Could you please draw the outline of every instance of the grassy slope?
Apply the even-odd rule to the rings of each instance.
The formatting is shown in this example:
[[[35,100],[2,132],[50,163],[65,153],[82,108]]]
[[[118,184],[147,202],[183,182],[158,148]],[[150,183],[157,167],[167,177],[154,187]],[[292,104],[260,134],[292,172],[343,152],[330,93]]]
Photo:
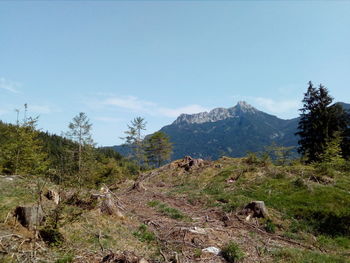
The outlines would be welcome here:
[[[148,191],[129,193],[126,189],[132,184],[128,181],[116,191],[126,208],[126,218],[122,220],[101,214],[95,210],[89,210],[67,205],[63,214],[64,220],[60,230],[65,240],[58,246],[50,246],[40,243],[46,250],[40,255],[48,262],[69,262],[73,258],[79,263],[79,256],[85,256],[85,262],[89,262],[88,255],[102,255],[109,249],[113,251],[129,250],[147,258],[162,260],[158,252],[159,242],[154,240],[163,235],[160,231],[174,225],[212,227],[209,222],[201,224],[196,218],[199,211],[202,215],[209,214],[212,209],[222,210],[231,215],[238,213],[246,203],[252,200],[264,200],[272,220],[270,224],[278,236],[287,238],[318,249],[311,250],[288,246],[281,247],[268,244],[271,237],[262,234],[259,238],[267,244],[259,247],[262,262],[350,262],[350,237],[349,228],[350,204],[350,175],[345,172],[336,172],[328,173],[309,166],[298,165],[283,166],[266,165],[256,160],[223,158],[204,167],[187,172],[175,165],[170,165],[157,171],[143,182]],[[11,216],[7,216],[16,206],[35,202],[35,183],[21,178],[10,180],[0,176],[0,237],[14,232],[24,237],[32,237],[32,233],[15,223]],[[232,236],[238,231],[222,228],[224,232],[219,232],[218,241],[222,233],[233,231],[223,240],[227,242],[231,236],[242,245],[245,241],[240,242],[240,236]],[[155,223],[164,224],[164,228],[146,227],[142,224],[146,218]],[[2,245],[12,244],[15,239],[1,238]],[[259,220],[259,230],[265,231],[267,221]],[[247,230],[247,239],[253,240],[254,235],[261,235]],[[247,255],[257,251],[248,251],[242,246],[243,251]],[[186,253],[200,254],[198,249]],[[247,256],[242,262],[251,262]],[[101,252],[101,243],[105,250]],[[51,184],[46,187],[56,187]]]
[[[159,176],[152,179],[154,185],[159,179],[169,185],[164,191],[169,195],[176,197],[183,196],[191,203],[222,207],[225,212],[237,212],[248,202],[254,200],[263,200],[269,209],[272,220],[278,234],[304,243],[313,245],[334,254],[334,256],[328,257],[319,253],[303,252],[296,250],[279,251],[273,254],[277,262],[289,262],[285,257],[290,257],[290,262],[326,262],[346,262],[350,260],[348,252],[350,248],[350,209],[347,205],[350,201],[350,174],[346,172],[333,172],[330,177],[313,167],[300,165],[286,166],[263,165],[259,162],[251,163],[246,159],[223,158],[207,168],[176,176],[172,173],[166,172]],[[261,222],[262,227],[265,222]]]
[[[64,240],[55,244],[48,245],[43,242],[37,242],[43,250],[39,248],[37,252],[37,258],[41,262],[73,262],[73,258],[75,258],[74,262],[98,262],[97,259],[101,259],[109,250],[114,251],[137,251],[140,256],[151,257],[157,257],[156,247],[144,242],[141,242],[138,237],[133,234],[141,224],[138,221],[128,217],[124,219],[119,219],[115,217],[101,214],[97,209],[88,210],[74,205],[65,205],[61,214],[60,226],[59,231],[63,236]],[[12,180],[6,179],[9,177],[0,176],[0,239],[2,246],[0,246],[0,262],[24,262],[23,251],[32,251],[30,240],[34,239],[34,233],[28,230],[17,223],[11,215],[17,205],[28,205],[35,204],[37,195],[35,194],[39,181],[41,185],[43,182],[39,180],[30,180],[15,176]],[[43,204],[44,210],[47,214],[54,208],[53,203],[45,198],[43,198]],[[46,182],[44,189],[57,189],[57,186]],[[81,196],[89,193],[83,190],[79,190]],[[8,236],[12,234],[20,235],[19,237],[13,236]],[[103,247],[105,252],[101,251],[101,246]],[[5,249],[9,253],[2,253]],[[17,246],[23,242],[20,248]],[[17,256],[11,256],[12,253]]]

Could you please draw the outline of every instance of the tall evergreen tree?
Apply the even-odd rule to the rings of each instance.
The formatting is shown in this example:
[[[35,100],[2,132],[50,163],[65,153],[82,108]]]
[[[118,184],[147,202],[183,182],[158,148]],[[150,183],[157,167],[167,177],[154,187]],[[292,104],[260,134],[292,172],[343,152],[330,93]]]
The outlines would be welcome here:
[[[93,145],[93,141],[91,136],[91,132],[92,124],[90,123],[88,118],[86,114],[82,112],[81,111],[78,115],[73,118],[72,122],[69,123],[69,130],[67,134],[72,140],[78,143],[78,170],[81,171],[83,158],[82,157],[83,153],[83,149],[91,145]]]
[[[73,118],[72,122],[69,123],[69,130],[67,134],[72,140],[76,142],[78,147],[77,152],[77,176],[79,186],[81,186],[83,182],[83,174],[85,180],[87,180],[93,168],[95,160],[94,157],[94,143],[92,139],[91,133],[92,125],[89,120],[86,114],[81,111],[78,115]]]
[[[170,141],[168,136],[164,133],[159,131],[148,137],[145,143],[146,147],[145,148],[147,158],[149,162],[157,166],[159,168],[161,164],[170,159],[172,151],[172,145]]]
[[[329,94],[328,90],[322,85],[317,88],[314,87],[310,80],[307,91],[304,95],[303,104],[303,108],[300,109],[301,112],[300,119],[298,126],[298,132],[296,133],[300,138],[298,142],[299,144],[298,152],[302,154],[306,159],[307,162],[317,162],[321,160],[321,156],[324,152],[328,142],[333,139],[336,133],[338,132],[342,133],[347,126],[347,118],[345,113],[341,106],[337,104],[332,105],[333,98]]]
[[[145,154],[144,153],[143,136],[142,131],[146,129],[146,125],[147,123],[144,118],[140,117],[136,117],[131,122],[129,126],[128,124],[128,130],[124,132],[126,135],[126,137],[122,138],[125,142],[125,146],[126,145],[131,148],[133,157],[137,161],[138,165],[142,165],[144,158]]]
[[[39,137],[39,131],[36,130],[36,126],[38,121],[38,117],[34,118],[27,116],[28,105],[24,104],[24,116],[23,121],[19,121],[18,117],[17,117],[16,125],[2,126],[1,132],[0,161],[4,173],[28,175],[28,174],[35,175],[43,174],[46,170],[48,168],[47,155],[44,151],[42,142]],[[16,110],[17,116],[19,116],[19,110]]]

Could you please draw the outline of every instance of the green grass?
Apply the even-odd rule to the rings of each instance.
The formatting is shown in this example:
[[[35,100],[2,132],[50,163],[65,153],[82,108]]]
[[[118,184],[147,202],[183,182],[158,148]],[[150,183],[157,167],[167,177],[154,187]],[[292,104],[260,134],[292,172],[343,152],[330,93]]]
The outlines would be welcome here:
[[[141,224],[138,229],[137,231],[133,232],[133,235],[138,238],[141,242],[148,242],[148,243],[152,242],[156,240],[156,237],[154,233],[148,230],[147,226],[145,224]]]
[[[230,241],[226,246],[222,248],[222,255],[225,259],[227,262],[234,263],[238,262],[243,259],[245,255],[244,254],[236,242]]]
[[[203,197],[208,196],[208,200],[214,205],[220,205],[228,212],[240,209],[244,204],[250,200],[263,200],[268,208],[272,208],[280,212],[287,218],[294,218],[299,221],[299,225],[302,229],[316,233],[338,236],[339,235],[350,235],[350,210],[347,204],[350,204],[350,192],[345,189],[350,189],[350,182],[340,177],[343,181],[339,180],[336,185],[328,185],[318,184],[298,175],[294,176],[290,176],[290,172],[284,167],[279,168],[275,167],[270,170],[263,167],[259,167],[257,172],[246,172],[230,185],[225,180],[229,172],[221,172],[217,176],[213,176],[207,184],[202,190]],[[317,172],[318,171],[307,169],[308,174]],[[265,176],[255,176],[259,173]],[[235,171],[231,171],[231,175],[235,173]]]
[[[28,185],[28,181],[16,177],[13,181],[6,180],[5,178],[0,177],[0,204],[1,202],[0,211],[0,222],[2,222],[6,217],[8,213],[13,211],[18,205],[22,205],[36,201],[35,200],[35,195],[33,194],[32,187]]]
[[[318,252],[307,251],[298,249],[280,249],[272,252],[272,255],[274,259],[274,262],[279,263],[321,263],[319,262],[326,263],[346,263],[349,262],[345,259],[332,255],[328,255],[322,254]]]
[[[149,202],[148,201],[148,205],[157,209],[158,212],[160,212],[164,215],[173,219],[180,220],[190,220],[190,218],[184,214],[179,210],[175,208],[171,207],[168,206],[168,205],[157,200],[153,200]]]

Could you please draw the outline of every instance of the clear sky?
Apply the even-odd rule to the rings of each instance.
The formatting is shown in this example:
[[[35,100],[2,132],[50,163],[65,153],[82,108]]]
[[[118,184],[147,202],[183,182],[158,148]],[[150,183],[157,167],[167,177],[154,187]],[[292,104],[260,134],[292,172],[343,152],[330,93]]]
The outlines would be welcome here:
[[[143,116],[148,122],[148,134],[174,121],[180,113],[194,113],[220,107],[233,107],[239,100],[244,100],[259,109],[282,118],[292,118],[298,115],[298,109],[309,80],[326,85],[336,101],[350,102],[350,1],[142,1],[0,1],[0,119],[7,122],[14,122],[16,118],[14,109],[21,108],[24,103],[29,103],[29,112],[33,115],[40,115],[39,128],[58,134],[67,131],[68,122],[79,112],[86,112],[93,124],[93,136],[98,145],[114,145],[119,143],[128,122],[136,116]]]

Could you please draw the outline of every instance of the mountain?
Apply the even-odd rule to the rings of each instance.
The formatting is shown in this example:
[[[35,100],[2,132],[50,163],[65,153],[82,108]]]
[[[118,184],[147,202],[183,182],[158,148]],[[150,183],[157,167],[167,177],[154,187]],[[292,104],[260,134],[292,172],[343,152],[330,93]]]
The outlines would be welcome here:
[[[174,153],[171,159],[178,159],[186,155],[190,155],[197,158],[216,159],[223,155],[227,155],[236,157],[245,155],[248,151],[255,152],[264,150],[264,147],[275,143],[279,145],[290,146],[297,146],[297,138],[294,134],[296,130],[299,118],[284,120],[277,117],[258,110],[245,102],[238,102],[236,106],[229,108],[217,108],[210,111],[191,115],[187,114],[182,114],[170,125],[163,127],[160,131],[165,132],[170,138],[174,145]]]
[[[274,143],[285,146],[297,146],[297,138],[294,134],[298,123],[298,118],[288,120],[284,120],[272,115],[260,111],[243,101],[242,101],[235,106],[230,108],[216,108],[208,112],[203,112],[195,114],[182,114],[171,124],[159,129],[168,135],[173,145],[173,151],[172,160],[179,159],[186,155],[189,155],[196,158],[212,159],[216,159],[223,155],[237,157],[244,156],[248,151],[255,152],[264,150],[264,147]],[[124,155],[131,153],[127,146],[113,146],[115,150]]]
[[[340,104],[346,111],[350,111],[350,104],[342,102],[338,102],[338,104]]]
[[[173,151],[172,160],[180,159],[187,154],[195,158],[216,159],[223,155],[235,157],[245,156],[247,152],[258,152],[263,150],[274,143],[281,146],[292,146],[297,147],[298,138],[295,134],[299,122],[299,118],[285,120],[258,110],[245,102],[241,101],[231,108],[216,108],[208,112],[203,112],[195,114],[182,114],[171,124],[159,129],[168,135],[173,145]],[[123,155],[130,153],[129,147],[117,146],[112,147]],[[338,102],[345,110],[350,110],[350,104]]]

